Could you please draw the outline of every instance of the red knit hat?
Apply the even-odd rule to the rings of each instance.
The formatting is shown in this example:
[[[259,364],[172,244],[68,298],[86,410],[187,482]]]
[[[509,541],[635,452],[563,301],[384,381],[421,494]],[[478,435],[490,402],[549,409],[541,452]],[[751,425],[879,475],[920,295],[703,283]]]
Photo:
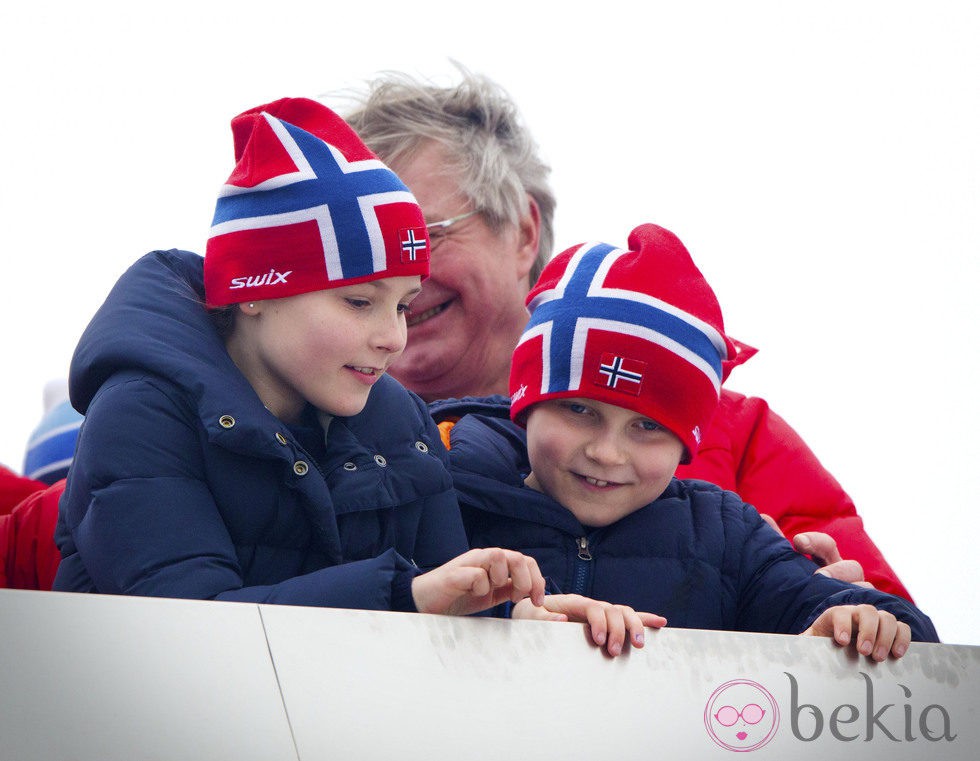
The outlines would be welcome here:
[[[584,244],[567,250],[550,261],[526,299],[531,318],[515,350],[510,375],[511,417],[520,424],[529,405],[548,399],[579,396],[631,409],[662,424],[680,438],[686,449],[685,462],[693,456],[718,403],[721,383],[737,353],[735,344],[725,335],[721,311],[716,297],[679,239],[666,229],[648,223],[637,228],[629,235],[627,251],[605,244]]]
[[[231,120],[237,165],[219,195],[206,252],[204,267],[206,303],[212,307],[259,299],[272,299],[388,277],[428,274],[429,240],[422,211],[405,184],[367,148],[345,121],[319,102],[300,98],[286,98],[244,112]]]

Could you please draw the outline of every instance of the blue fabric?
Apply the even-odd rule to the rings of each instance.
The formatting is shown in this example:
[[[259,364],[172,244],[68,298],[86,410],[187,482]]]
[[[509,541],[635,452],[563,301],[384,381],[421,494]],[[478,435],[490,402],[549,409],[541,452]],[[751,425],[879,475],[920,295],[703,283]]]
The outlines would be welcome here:
[[[701,481],[673,479],[659,499],[604,528],[586,528],[566,509],[546,495],[526,487],[523,481],[529,471],[525,431],[507,419],[507,399],[501,398],[442,401],[431,410],[440,419],[462,415],[451,431],[450,463],[471,546],[501,546],[525,552],[536,559],[544,575],[564,592],[575,593],[663,615],[675,627],[799,634],[824,610],[834,605],[870,603],[909,623],[915,640],[939,641],[930,619],[904,599],[815,574],[816,565],[798,553],[735,494]]]
[[[53,588],[62,590],[376,609],[413,610],[410,578],[468,549],[438,432],[422,401],[386,375],[374,386],[362,414],[331,420],[325,440],[314,410],[308,409],[304,427],[288,428],[266,408],[229,357],[203,306],[202,258],[186,251],[157,251],[143,257],[123,275],[85,331],[73,357],[69,381],[73,404],[86,415],[62,504],[55,538],[64,557]]]
[[[26,450],[23,471],[25,476],[51,485],[66,476],[71,463],[78,434],[83,418],[71,405],[69,401],[65,400],[50,408],[30,437]]]

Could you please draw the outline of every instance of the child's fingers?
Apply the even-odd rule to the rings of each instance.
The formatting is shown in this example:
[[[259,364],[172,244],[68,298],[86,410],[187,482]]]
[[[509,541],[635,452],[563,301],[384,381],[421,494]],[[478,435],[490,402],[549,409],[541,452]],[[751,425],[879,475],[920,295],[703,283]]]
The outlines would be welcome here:
[[[525,598],[515,603],[512,613],[512,619],[523,619],[558,622],[568,622],[568,616],[563,613],[553,611],[544,606],[535,606],[529,598]]]
[[[538,567],[537,562],[531,557],[515,553],[511,565],[511,575],[513,587],[511,600],[515,602],[529,596],[533,605],[539,605],[543,604],[546,582]]]
[[[605,648],[609,655],[614,656],[619,655],[624,649],[627,635],[632,644],[637,647],[642,647],[645,640],[645,626],[658,628],[666,624],[666,619],[656,614],[635,612],[630,606],[615,605],[573,594],[544,595],[543,608],[570,621],[584,622],[589,626],[588,631],[594,643],[601,648]],[[520,611],[520,616],[525,618],[525,606],[530,601],[523,601],[514,608]]]
[[[477,566],[462,566],[447,570],[446,581],[449,586],[460,593],[466,593],[478,598],[488,595],[492,588],[489,576],[485,569]]]
[[[641,648],[645,645],[645,636],[644,625],[640,615],[631,608],[627,606],[623,606],[622,610],[626,629],[629,635],[629,640],[634,647]]]
[[[836,606],[825,610],[803,634],[815,636],[832,636],[837,644],[843,646],[849,645],[853,636],[857,650],[860,654],[871,657],[877,661],[884,661],[890,652],[896,658],[901,657],[906,652],[911,641],[911,630],[908,625],[900,621],[892,614],[886,611],[881,611],[869,604]]]
[[[509,589],[508,596],[513,603],[530,595],[535,605],[540,605],[544,595],[545,581],[534,559],[515,551],[498,548],[488,548],[481,551],[480,565],[485,568],[490,583],[493,589]]]
[[[607,652],[614,657],[622,652],[625,640],[627,627],[624,612],[622,608],[618,606],[609,606],[604,609],[606,621],[606,644]]]
[[[892,614],[884,611],[878,611],[878,623],[877,632],[871,656],[874,660],[880,662],[886,660],[898,631],[898,621]]]
[[[607,640],[607,623],[605,611],[600,605],[590,605],[585,609],[586,619],[590,629],[594,643],[600,647],[604,646]]]
[[[546,581],[535,559],[528,556],[526,559],[532,583],[529,595],[531,600],[534,605],[539,606],[543,605],[545,597]]]
[[[534,559],[519,552],[497,548],[489,548],[484,550],[483,564],[486,568],[489,579],[494,589],[507,589],[510,600],[516,602],[529,596],[535,605],[542,605],[546,583]]]
[[[544,607],[553,612],[563,614],[570,620],[588,623],[588,605],[594,601],[575,594],[550,594],[544,596],[542,603]]]
[[[857,631],[856,643],[858,652],[866,656],[871,656],[877,637],[880,619],[878,610],[871,605],[863,604],[855,607],[853,618],[853,624]]]
[[[823,612],[814,624],[814,633],[824,636],[832,635],[835,642],[842,646],[847,646],[851,640],[852,627],[854,626],[854,606],[836,606]]]
[[[539,607],[543,603],[545,582],[534,559],[515,551],[498,548],[480,548],[468,551],[430,572],[416,577],[412,585],[412,592],[418,609],[422,612],[465,614],[485,609],[508,599],[516,603],[530,595],[529,603]],[[566,620],[548,615],[549,620]]]
[[[909,625],[898,620],[897,625],[897,631],[896,636],[891,648],[891,654],[896,658],[900,658],[907,652],[911,639],[911,630]]]
[[[486,549],[487,556],[484,561],[483,565],[487,572],[491,585],[495,588],[499,588],[504,586],[509,582],[510,574],[510,570],[506,551],[498,548]]]
[[[512,601],[515,602],[525,597],[529,596],[532,588],[532,578],[530,569],[527,563],[527,558],[522,555],[516,555],[507,558],[510,578],[512,586]]]
[[[660,615],[643,612],[638,612],[637,615],[639,616],[644,627],[651,628],[661,628],[667,625],[667,619]]]

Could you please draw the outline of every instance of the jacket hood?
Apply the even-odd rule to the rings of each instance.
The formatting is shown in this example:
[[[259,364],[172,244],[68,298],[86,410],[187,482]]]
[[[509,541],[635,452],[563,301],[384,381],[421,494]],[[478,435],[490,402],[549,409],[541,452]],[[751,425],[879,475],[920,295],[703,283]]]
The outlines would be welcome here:
[[[69,391],[73,406],[84,415],[99,388],[115,373],[124,370],[148,373],[165,377],[188,393],[203,413],[214,411],[228,412],[228,399],[246,400],[249,405],[261,404],[253,389],[231,360],[204,307],[203,278],[203,258],[186,250],[153,251],[140,258],[121,276],[83,333],[72,358],[69,377]]]

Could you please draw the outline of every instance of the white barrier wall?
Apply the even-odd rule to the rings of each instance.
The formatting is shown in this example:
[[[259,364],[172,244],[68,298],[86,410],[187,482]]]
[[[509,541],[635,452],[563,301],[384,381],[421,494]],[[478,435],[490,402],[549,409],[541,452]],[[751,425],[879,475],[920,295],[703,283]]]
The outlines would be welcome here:
[[[758,759],[824,759],[835,753],[854,759],[977,759],[980,730],[980,647],[914,644],[904,659],[877,665],[824,639],[672,629],[649,633],[647,646],[612,660],[586,643],[583,625],[456,618],[407,614],[0,590],[0,761],[179,759],[515,759],[708,759],[733,758],[732,752],[748,752]]]

